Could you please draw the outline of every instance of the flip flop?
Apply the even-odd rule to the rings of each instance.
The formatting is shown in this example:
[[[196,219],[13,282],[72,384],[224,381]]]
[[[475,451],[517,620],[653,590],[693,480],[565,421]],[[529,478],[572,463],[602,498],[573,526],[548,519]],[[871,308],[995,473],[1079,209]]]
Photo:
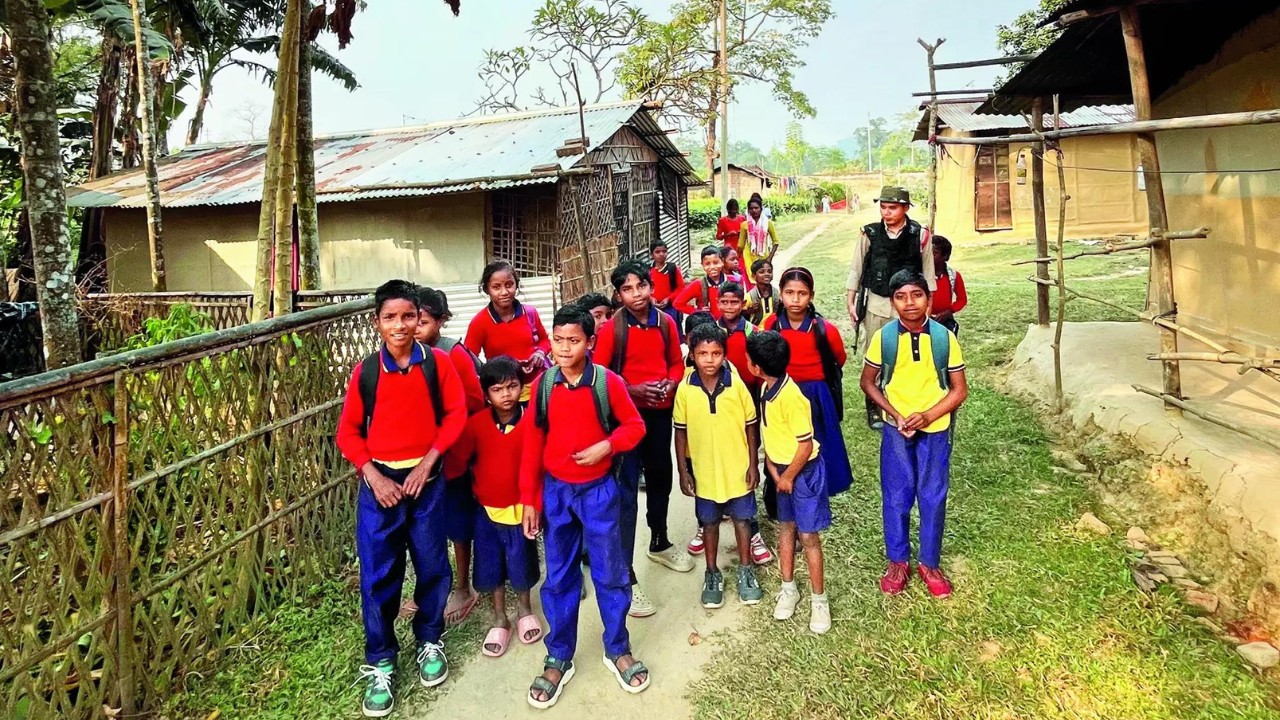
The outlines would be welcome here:
[[[508,649],[511,633],[510,628],[492,627],[488,632],[482,644],[482,652],[485,656],[494,658],[501,657]],[[494,651],[490,649],[489,645],[494,645],[498,646],[498,650]]]
[[[544,634],[537,617],[531,614],[519,618],[517,622],[517,633],[520,640],[524,644],[532,644],[541,639]],[[533,635],[529,636],[530,631],[534,631]]]
[[[445,619],[447,624],[459,624],[465,621],[475,607],[479,598],[479,594],[473,590],[470,596],[462,605],[458,606],[451,610],[446,605]],[[453,597],[455,593],[450,592],[450,596]]]
[[[411,618],[416,614],[418,607],[414,601],[411,599],[404,602],[399,611],[397,618],[401,620]]]

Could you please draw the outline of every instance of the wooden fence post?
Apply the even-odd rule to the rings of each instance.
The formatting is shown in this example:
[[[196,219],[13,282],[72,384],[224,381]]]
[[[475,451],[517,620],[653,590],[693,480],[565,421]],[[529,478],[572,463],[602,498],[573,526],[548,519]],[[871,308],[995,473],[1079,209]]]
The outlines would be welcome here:
[[[1037,257],[1049,257],[1045,201],[1044,164],[1045,142],[1038,140],[1032,144],[1031,172],[1032,178],[1032,203]],[[1049,285],[1042,283],[1036,283],[1037,301],[1037,325],[1048,328],[1050,319]],[[1043,98],[1037,97],[1033,101],[1031,118],[1032,132],[1041,133],[1044,129],[1044,117]],[[1048,281],[1049,273],[1047,264],[1042,263],[1037,265],[1036,276]]]
[[[129,434],[129,395],[127,383],[130,373],[126,370],[118,370],[113,377],[115,418],[112,447],[112,483],[111,524],[113,531],[112,555],[113,581],[111,585],[113,592],[112,600],[116,606],[115,643],[117,684],[122,714],[127,717],[136,713],[134,662],[135,650],[131,619],[132,590],[130,578],[132,566],[130,554],[128,532]]]

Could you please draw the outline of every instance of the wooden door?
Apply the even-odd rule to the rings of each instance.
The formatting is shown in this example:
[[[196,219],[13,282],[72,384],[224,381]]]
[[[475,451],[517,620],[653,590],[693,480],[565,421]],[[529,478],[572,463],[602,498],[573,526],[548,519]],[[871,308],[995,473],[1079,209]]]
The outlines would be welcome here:
[[[1009,149],[1007,145],[979,146],[975,161],[975,230],[983,231],[1012,229],[1011,191],[1009,165]]]

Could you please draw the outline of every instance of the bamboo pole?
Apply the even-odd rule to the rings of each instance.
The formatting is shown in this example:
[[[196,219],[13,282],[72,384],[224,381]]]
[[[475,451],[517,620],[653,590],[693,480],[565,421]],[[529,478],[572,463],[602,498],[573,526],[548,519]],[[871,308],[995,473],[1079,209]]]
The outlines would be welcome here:
[[[149,67],[149,54],[144,30],[150,27],[145,10],[145,0],[131,0],[134,32],[134,41],[139,99],[141,134],[141,151],[146,182],[146,215],[151,267],[152,290],[159,292],[167,290],[167,282],[165,269],[159,182],[156,161],[157,128],[154,114],[155,104],[155,88],[154,77]]]
[[[1060,139],[1104,135],[1124,135],[1188,129],[1208,129],[1280,123],[1280,109],[1259,111],[1215,114],[1165,119],[1147,120],[1096,126],[1066,128],[1045,133],[1044,139]],[[1003,136],[977,137],[945,137],[936,139],[938,143],[948,145],[991,145],[1036,142],[1036,134],[1014,134]]]
[[[302,13],[300,18],[304,28],[300,34],[296,145],[297,168],[296,189],[298,224],[299,287],[303,290],[319,290],[321,285],[319,234],[316,200],[313,124],[312,81],[312,41],[307,24],[310,13]]]
[[[1032,178],[1032,201],[1037,257],[1047,257],[1049,249],[1048,244],[1044,179],[1044,160],[1045,144],[1043,140],[1037,140],[1032,146],[1031,170]],[[1049,301],[1049,286],[1041,284],[1037,284],[1037,324],[1041,327],[1048,327],[1050,318]],[[1038,134],[1044,131],[1044,121],[1043,98],[1037,97],[1033,102],[1031,121],[1031,129]],[[1049,279],[1048,264],[1040,264],[1037,269],[1037,277]]]
[[[1055,362],[1055,388],[1056,408],[1060,413],[1064,408],[1064,399],[1061,360],[1061,341],[1065,319],[1065,310],[1067,299],[1063,254],[1065,242],[1066,203],[1069,199],[1065,185],[1065,172],[1062,161],[1063,156],[1060,147],[1055,147],[1059,160],[1057,167],[1059,187],[1059,205],[1058,234],[1056,252],[1056,281],[1058,293],[1058,307],[1053,347]],[[1060,128],[1060,108],[1059,97],[1054,95],[1054,129]],[[1047,270],[1046,264],[1037,267]]]
[[[1218,426],[1232,430],[1258,441],[1273,448],[1280,449],[1280,442],[1274,436],[1255,431],[1240,425],[1238,421],[1229,420],[1195,408],[1181,399],[1146,387],[1134,384],[1133,389],[1138,392],[1159,398],[1167,405],[1171,405]]]
[[[589,254],[589,247],[586,239],[579,206],[578,196],[573,178],[571,176],[567,181],[570,194],[570,202],[573,212],[575,224],[577,244],[581,255],[583,264],[584,280],[583,290],[584,294],[593,292],[594,279]]]
[[[934,231],[936,223],[937,207],[936,197],[937,191],[938,151],[933,145],[937,132],[937,113],[938,105],[937,100],[936,67],[934,61],[936,50],[945,42],[945,38],[938,38],[935,44],[931,45],[925,42],[921,37],[916,41],[926,50],[930,87],[929,120],[930,163],[927,174],[929,211],[928,230],[931,236]]]
[[[1141,240],[1119,243],[1114,243],[1107,241],[1108,245],[1103,248],[1092,250],[1087,250],[1064,256],[1064,260],[1076,259],[1082,257],[1107,255],[1119,252],[1148,249],[1158,242],[1159,238],[1149,238]],[[1207,238],[1210,231],[1208,227],[1199,230],[1164,234],[1164,240]],[[1028,260],[1015,261],[1010,265],[1015,266],[1035,263],[1044,264],[1054,262],[1056,258],[1047,256]]]
[[[1280,369],[1280,358],[1258,357],[1248,356],[1233,352],[1193,352],[1181,351],[1170,356],[1159,354],[1148,355],[1149,360],[1171,360],[1213,362],[1224,364],[1241,365],[1240,371],[1241,375],[1252,368],[1267,368]]]
[[[720,67],[719,79],[720,87],[720,162],[721,172],[720,201],[722,212],[727,212],[727,203],[730,197],[729,143],[728,139],[729,125],[728,120],[729,98],[728,43],[728,0],[721,0],[719,9],[720,39],[719,57]]]
[[[127,487],[129,479],[129,437],[130,429],[128,380],[131,376],[130,371],[121,369],[113,375],[115,421],[113,429],[111,458],[112,480],[110,519],[113,539],[112,550],[112,602],[116,609],[115,638],[117,689],[121,713],[127,717],[136,713],[135,643],[132,622],[132,590],[130,581],[132,568],[128,527],[130,493]]]
[[[1152,117],[1150,89],[1143,39],[1136,7],[1125,7],[1120,13],[1136,119],[1140,121],[1149,121]],[[1150,133],[1138,133],[1136,140],[1146,182],[1146,197],[1152,238],[1158,238],[1169,226],[1163,183],[1154,135]],[[1150,249],[1151,261],[1149,275],[1148,312],[1154,316],[1177,318],[1170,241],[1162,239]],[[1163,361],[1163,390],[1165,395],[1181,397],[1180,367],[1177,361]],[[1166,354],[1178,352],[1177,332],[1163,327],[1160,334],[1160,352]],[[1176,415],[1180,413],[1176,406],[1168,406],[1170,413]]]
[[[938,64],[935,67],[936,70],[943,70],[962,69],[998,65],[1007,65],[1030,61],[1038,57],[1039,53],[1030,53],[1021,55],[998,58]]]
[[[277,75],[277,84],[284,84],[285,107],[282,116],[279,177],[275,207],[275,253],[273,307],[277,316],[292,312],[293,294],[294,222],[294,185],[296,171],[299,67],[301,14],[299,10],[291,25],[287,26],[281,40],[281,73]],[[301,0],[291,0],[290,6],[301,5]]]

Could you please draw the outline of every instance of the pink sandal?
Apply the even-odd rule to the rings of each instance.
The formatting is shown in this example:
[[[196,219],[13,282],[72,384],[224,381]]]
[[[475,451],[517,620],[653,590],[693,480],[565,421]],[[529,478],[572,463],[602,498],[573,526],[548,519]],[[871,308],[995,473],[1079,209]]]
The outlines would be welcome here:
[[[450,625],[460,624],[466,620],[477,605],[479,598],[479,594],[473,590],[461,604],[453,604],[460,595],[455,591],[451,591],[447,603],[445,615],[446,623]]]
[[[519,638],[523,644],[532,644],[541,639],[544,634],[537,617],[531,614],[519,618],[517,622],[517,629]],[[530,631],[533,631],[533,635],[529,636]]]
[[[482,652],[485,656],[495,658],[500,657],[507,651],[511,635],[510,629],[499,627],[492,627],[488,632],[483,642],[482,648]],[[498,650],[494,651],[490,649],[491,645],[498,647]]]

